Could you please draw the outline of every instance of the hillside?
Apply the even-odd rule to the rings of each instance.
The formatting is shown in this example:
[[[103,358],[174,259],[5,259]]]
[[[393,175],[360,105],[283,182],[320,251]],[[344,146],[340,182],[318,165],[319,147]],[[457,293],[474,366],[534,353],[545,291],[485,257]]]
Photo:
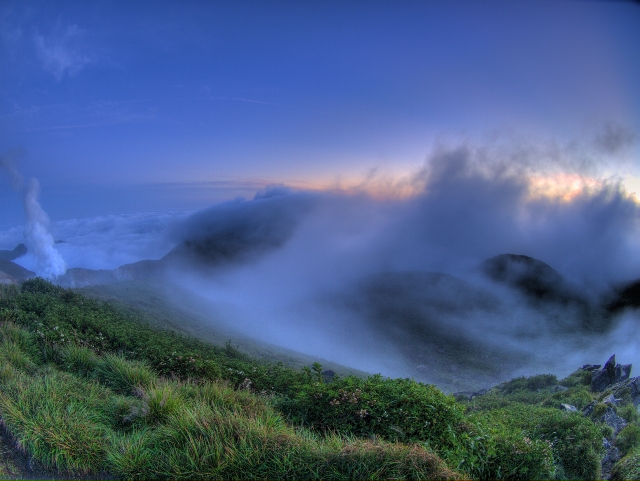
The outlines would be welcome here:
[[[217,316],[215,307],[205,299],[177,285],[159,281],[147,280],[132,280],[104,285],[85,287],[77,291],[95,300],[107,301],[121,312],[135,317],[158,329],[166,329],[219,346],[223,346],[229,343],[237,350],[254,358],[270,362],[281,362],[287,366],[299,369],[320,361],[326,369],[334,371],[342,375],[365,376],[369,374],[328,360],[304,354],[260,341],[259,336],[251,337],[238,331],[231,323],[225,322],[223,316]],[[178,297],[181,302],[171,302]]]
[[[258,321],[248,320],[243,331],[235,324],[234,312],[224,310],[225,298],[216,304],[205,299],[206,292],[266,255],[285,241],[295,219],[285,216],[277,222],[260,227],[260,236],[253,236],[245,224],[258,228],[241,216],[239,220],[229,219],[231,227],[197,230],[160,260],[145,260],[108,270],[72,268],[54,281],[63,287],[82,288],[87,295],[99,299],[112,301],[157,325],[220,344],[230,341],[243,352],[268,360],[278,359],[299,367],[320,358],[335,358],[335,349],[342,350],[341,363],[357,365],[361,371],[379,370],[395,376],[405,376],[436,385],[447,392],[482,389],[513,376],[557,369],[540,346],[552,347],[558,352],[604,349],[605,337],[617,327],[620,313],[637,307],[637,282],[624,283],[598,295],[588,296],[543,261],[523,255],[503,254],[484,260],[476,271],[455,275],[440,272],[416,271],[381,272],[354,278],[339,289],[314,292],[306,298],[296,298],[299,316],[282,325],[280,339],[273,335],[268,346],[264,341]],[[291,336],[283,334],[298,329],[299,338],[303,322],[327,338],[313,348],[301,343],[288,345],[288,350],[276,345]],[[0,261],[0,283],[9,284],[23,281],[35,275],[11,261]],[[237,296],[260,305],[260,301],[244,292],[244,284],[238,284],[236,295],[229,303],[231,308],[243,307]],[[179,282],[197,271],[203,277],[198,281],[203,289],[193,289]],[[322,363],[337,372],[346,372],[343,368],[323,359]],[[9,258],[23,251],[18,247],[12,251],[3,251]],[[356,362],[369,355],[376,366],[364,361]],[[271,313],[271,318],[281,324],[277,313]],[[351,341],[351,346],[342,346],[345,339]],[[257,317],[251,312],[245,312],[249,318]],[[307,315],[315,310],[321,315]],[[277,307],[290,308],[292,304]]]
[[[0,299],[0,415],[8,435],[3,448],[14,454],[2,466],[7,477],[29,475],[13,446],[19,443],[31,461],[25,465],[43,467],[38,477],[209,478],[345,479],[378,478],[521,478],[594,479],[604,475],[623,480],[639,476],[640,430],[636,405],[640,400],[640,378],[629,378],[630,366],[618,368],[613,359],[603,367],[586,365],[564,380],[548,375],[514,379],[487,391],[458,393],[455,400],[432,386],[405,379],[328,375],[319,363],[301,370],[254,359],[229,345],[217,346],[153,327],[136,315],[36,279],[20,286],[2,287]],[[607,376],[610,370],[614,374],[602,390],[592,390],[593,381]]]

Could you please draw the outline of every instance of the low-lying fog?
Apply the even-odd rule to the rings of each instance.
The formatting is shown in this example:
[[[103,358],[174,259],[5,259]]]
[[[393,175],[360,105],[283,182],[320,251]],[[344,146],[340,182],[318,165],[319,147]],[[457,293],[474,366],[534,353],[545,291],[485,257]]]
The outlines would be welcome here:
[[[266,188],[250,200],[237,199],[194,213],[143,214],[57,222],[51,229],[56,248],[69,268],[110,269],[143,259],[155,259],[169,281],[189,288],[212,302],[224,321],[256,338],[372,372],[418,379],[456,388],[456,378],[483,378],[478,384],[526,373],[553,372],[561,376],[585,363],[602,363],[615,351],[620,363],[640,363],[638,316],[635,310],[607,310],[617,287],[640,277],[639,210],[637,202],[614,180],[595,183],[561,195],[537,195],[540,174],[553,179],[554,169],[521,157],[517,164],[512,157],[490,158],[484,149],[464,147],[437,150],[420,171],[402,180],[371,178],[357,191],[292,191],[283,185]],[[0,232],[0,248],[11,249],[24,238],[20,228]],[[412,192],[406,196],[374,196],[377,184],[385,184],[385,193]],[[15,261],[28,268],[38,268],[34,255],[29,254]],[[587,179],[588,167],[572,165],[574,175]]]

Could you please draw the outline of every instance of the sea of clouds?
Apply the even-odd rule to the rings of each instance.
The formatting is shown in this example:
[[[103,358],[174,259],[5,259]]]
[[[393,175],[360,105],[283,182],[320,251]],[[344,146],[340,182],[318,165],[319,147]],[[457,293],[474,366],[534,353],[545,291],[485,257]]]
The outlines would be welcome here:
[[[579,292],[594,302],[609,295],[616,286],[640,277],[640,207],[618,178],[599,175],[598,168],[581,149],[495,148],[465,144],[435,148],[423,166],[402,179],[370,178],[350,190],[295,191],[280,185],[262,190],[252,199],[234,199],[197,212],[152,212],[55,221],[48,226],[55,248],[68,268],[110,269],[144,259],[160,259],[178,245],[194,245],[205,251],[224,247],[210,266],[204,261],[198,270],[175,269],[169,279],[207,298],[237,329],[264,340],[368,370],[403,376],[416,366],[407,366],[400,347],[381,336],[366,319],[367,313],[348,310],[338,299],[357,295],[360,282],[379,273],[415,271],[447,273],[487,290],[502,300],[502,308],[493,313],[477,312],[456,317],[444,313],[438,320],[443,327],[533,356],[555,356],[558,362],[599,362],[612,349],[629,356],[621,362],[639,362],[636,313],[624,313],[604,337],[588,337],[576,332],[576,339],[558,341],[549,322],[576,315],[572,311],[559,309],[545,313],[527,307],[522,300],[485,280],[478,272],[478,265],[489,257],[505,253],[525,255],[544,261],[561,274]],[[568,174],[585,180],[571,191],[541,194],[535,179]],[[25,225],[0,231],[0,248],[11,249],[25,240]],[[41,259],[31,253],[16,260],[25,267],[42,273]]]

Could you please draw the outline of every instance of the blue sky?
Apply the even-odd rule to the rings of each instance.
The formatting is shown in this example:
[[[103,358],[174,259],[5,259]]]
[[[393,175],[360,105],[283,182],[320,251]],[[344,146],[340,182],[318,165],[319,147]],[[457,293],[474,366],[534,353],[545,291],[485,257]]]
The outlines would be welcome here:
[[[22,174],[40,179],[42,205],[53,220],[142,211],[196,209],[240,195],[249,197],[266,184],[283,182],[298,188],[323,188],[359,182],[375,169],[393,177],[420,169],[436,143],[452,138],[485,142],[500,136],[569,146],[593,137],[612,124],[632,145],[623,163],[610,163],[597,173],[630,176],[629,185],[635,185],[640,127],[640,5],[622,1],[555,1],[303,2],[115,2],[3,1],[0,5],[0,153],[11,156]],[[5,181],[0,188],[0,226],[20,223],[22,215],[19,197]]]

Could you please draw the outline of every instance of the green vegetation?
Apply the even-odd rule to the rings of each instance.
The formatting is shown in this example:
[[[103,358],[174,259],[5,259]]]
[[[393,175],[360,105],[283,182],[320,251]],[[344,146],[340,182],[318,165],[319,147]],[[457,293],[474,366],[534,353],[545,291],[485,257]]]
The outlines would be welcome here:
[[[637,448],[621,459],[613,468],[611,479],[616,480],[636,480],[640,479],[640,448]]]
[[[330,382],[325,381],[320,363],[300,370],[251,358],[229,345],[215,346],[148,325],[132,314],[37,279],[0,289],[0,418],[6,429],[33,459],[50,469],[73,475],[123,478],[220,479],[379,479],[386,478],[421,479],[472,477],[478,479],[595,479],[599,477],[603,433],[611,434],[592,413],[591,419],[560,409],[562,402],[582,408],[596,399],[580,371],[559,382],[552,374],[518,379],[496,386],[485,395],[460,403],[433,387],[407,379],[387,379],[377,375],[366,378],[337,376]],[[625,456],[613,470],[623,477],[637,469],[639,433],[636,411],[627,404],[615,408],[631,422],[619,435],[617,444]]]

